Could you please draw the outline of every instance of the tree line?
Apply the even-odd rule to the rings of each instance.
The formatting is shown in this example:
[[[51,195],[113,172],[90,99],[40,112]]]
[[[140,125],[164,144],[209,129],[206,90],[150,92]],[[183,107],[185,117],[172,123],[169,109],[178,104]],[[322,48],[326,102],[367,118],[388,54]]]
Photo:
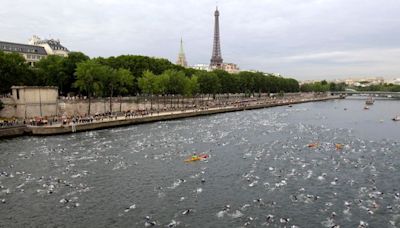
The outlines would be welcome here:
[[[311,83],[305,83],[300,86],[300,91],[303,92],[318,92],[337,91],[344,91],[346,87],[345,83],[339,83],[329,82],[329,83],[325,80],[320,81]]]
[[[142,94],[155,95],[175,94],[186,95],[228,93],[240,93],[253,94],[257,93],[299,92],[299,84],[295,79],[279,77],[259,72],[244,71],[237,74],[231,74],[222,70],[216,70],[209,72],[178,66],[165,59],[142,56],[126,55],[106,58],[100,57],[91,59],[81,52],[72,52],[66,57],[52,55],[37,62],[34,67],[30,67],[22,56],[16,53],[8,53],[0,52],[0,94],[9,93],[12,85],[45,86],[57,86],[61,95],[71,94],[92,97],[111,97],[117,95],[133,95]]]
[[[351,87],[354,89],[358,91],[378,91],[395,92],[400,92],[400,85],[398,85],[391,83],[382,83],[382,84],[363,86],[359,86]]]

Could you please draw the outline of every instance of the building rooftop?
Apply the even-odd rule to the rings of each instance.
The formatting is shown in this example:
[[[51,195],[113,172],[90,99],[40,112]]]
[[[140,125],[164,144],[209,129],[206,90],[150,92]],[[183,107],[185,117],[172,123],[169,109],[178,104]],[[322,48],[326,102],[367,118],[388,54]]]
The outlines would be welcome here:
[[[61,50],[69,52],[67,51],[69,51],[66,47],[62,46],[59,40],[50,39],[46,39],[44,40],[38,40],[35,44],[39,45],[40,44],[47,44],[54,50]]]
[[[34,54],[47,55],[46,51],[45,51],[44,47],[31,45],[25,44],[14,43],[10,42],[0,41],[0,49],[1,51],[10,52],[14,52],[30,54]]]

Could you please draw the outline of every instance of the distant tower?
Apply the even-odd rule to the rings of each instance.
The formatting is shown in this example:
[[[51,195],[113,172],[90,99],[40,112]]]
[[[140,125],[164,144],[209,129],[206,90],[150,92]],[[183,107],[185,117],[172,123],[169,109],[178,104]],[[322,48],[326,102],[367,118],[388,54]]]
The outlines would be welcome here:
[[[180,50],[176,64],[184,67],[187,67],[187,63],[184,52],[183,47],[183,42],[181,37],[180,48]]]
[[[214,14],[215,18],[214,33],[213,50],[210,65],[211,68],[221,68],[223,63],[223,61],[221,53],[220,41],[219,24],[219,12],[217,7],[216,10]]]

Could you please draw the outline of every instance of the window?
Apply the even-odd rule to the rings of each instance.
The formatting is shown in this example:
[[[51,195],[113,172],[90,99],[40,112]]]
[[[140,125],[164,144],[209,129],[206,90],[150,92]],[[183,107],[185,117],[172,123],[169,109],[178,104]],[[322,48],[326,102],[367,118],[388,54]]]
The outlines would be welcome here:
[[[19,89],[16,89],[16,90],[17,99],[21,99],[19,97]]]

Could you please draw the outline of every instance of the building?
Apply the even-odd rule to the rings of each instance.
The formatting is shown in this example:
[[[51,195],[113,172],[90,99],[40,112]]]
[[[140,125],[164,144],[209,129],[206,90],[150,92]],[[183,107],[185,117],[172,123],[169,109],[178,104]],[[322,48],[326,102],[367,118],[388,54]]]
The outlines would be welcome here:
[[[397,79],[394,79],[388,83],[391,83],[395,85],[400,85],[400,78],[395,78]]]
[[[29,44],[33,45],[38,46],[44,47],[45,50],[48,55],[57,55],[67,57],[69,52],[69,50],[63,46],[61,45],[60,40],[48,39],[43,40],[38,37],[39,36],[34,35],[29,41]]]
[[[365,78],[352,78],[344,79],[343,81],[346,85],[353,86],[360,86],[365,87],[371,85],[378,85],[384,83],[385,81],[383,77],[367,77]]]
[[[61,44],[59,40],[50,39],[48,40],[41,40],[38,36],[34,36],[29,40],[29,44],[23,44],[10,42],[0,41],[0,51],[11,53],[17,53],[21,54],[29,65],[34,66],[36,62],[37,62],[44,58],[48,55],[55,55],[64,56],[64,57],[68,56],[69,50],[63,46]]]
[[[48,55],[44,47],[32,45],[23,44],[7,42],[0,41],[0,51],[2,51],[8,53],[18,53],[22,55],[25,59],[27,63],[32,66],[37,62]]]
[[[58,88],[50,86],[11,86],[12,92],[12,97],[11,97],[14,102],[15,112],[14,117],[23,118],[30,118],[38,116],[54,116],[58,115],[57,110]]]
[[[184,67],[187,67],[187,63],[183,48],[183,42],[181,37],[180,46],[180,50],[178,56],[178,58],[176,64]]]
[[[221,69],[222,67],[223,61],[221,51],[220,41],[219,24],[219,12],[217,7],[214,14],[215,18],[214,28],[213,47],[212,56],[210,62],[210,67],[213,69]]]
[[[229,73],[239,73],[240,69],[238,68],[237,64],[231,63],[223,63],[222,68],[224,70],[228,72]]]
[[[211,71],[210,65],[206,64],[196,64],[192,66],[191,67],[191,68],[199,70]]]

